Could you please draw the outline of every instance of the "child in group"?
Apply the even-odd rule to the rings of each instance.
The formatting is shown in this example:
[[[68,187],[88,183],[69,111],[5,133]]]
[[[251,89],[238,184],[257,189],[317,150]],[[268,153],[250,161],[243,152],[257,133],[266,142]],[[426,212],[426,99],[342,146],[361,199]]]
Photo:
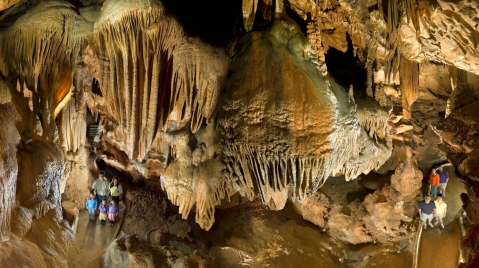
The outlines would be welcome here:
[[[115,218],[118,214],[118,206],[117,206],[115,201],[113,200],[111,200],[111,203],[109,207],[108,213],[108,217],[110,221],[110,226],[113,226],[115,222]]]
[[[100,213],[99,219],[101,220],[101,224],[104,225],[105,225],[107,217],[107,214],[109,210],[109,207],[105,198],[104,200],[103,198],[102,202],[99,207]]]
[[[91,194],[87,197],[86,203],[86,207],[88,208],[90,219],[90,221],[94,221],[95,219],[95,211],[97,207],[97,201],[94,194],[93,193],[89,193]]]

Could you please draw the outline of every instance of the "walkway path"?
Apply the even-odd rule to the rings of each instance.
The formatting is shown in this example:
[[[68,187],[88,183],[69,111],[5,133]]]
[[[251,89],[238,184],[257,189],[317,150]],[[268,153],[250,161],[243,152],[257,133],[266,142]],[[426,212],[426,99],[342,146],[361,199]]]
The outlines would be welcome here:
[[[70,249],[68,259],[70,268],[96,268],[100,267],[100,259],[107,249],[112,240],[112,237],[115,231],[116,227],[111,227],[107,224],[102,226],[98,218],[93,222],[89,221],[88,211],[85,209],[80,211],[76,237]]]
[[[118,232],[118,228],[120,228],[122,215],[124,215],[125,210],[125,206],[123,202],[120,202],[119,207],[119,216],[114,226],[112,228],[108,223],[102,226],[97,216],[94,222],[89,221],[88,209],[81,210],[79,214],[77,229],[75,240],[70,247],[68,258],[68,263],[70,268],[95,268],[102,267],[100,263],[103,255],[107,250],[114,237]],[[119,176],[121,180],[125,181],[121,173],[110,167],[104,167],[103,169],[106,173],[107,178],[111,178],[114,176]],[[94,178],[98,178],[98,171],[95,171],[92,161],[95,161],[96,157],[89,157],[89,166]]]
[[[466,191],[461,183],[455,176],[453,167],[450,166],[443,168],[449,173],[450,177],[447,188],[447,196],[443,199],[448,205],[446,218],[445,219],[445,228],[441,229],[437,224],[433,230],[428,225],[428,229],[424,230],[422,236],[420,244],[419,253],[418,268],[425,268],[435,267],[448,268],[456,268],[458,264],[459,254],[459,245],[461,238],[461,230],[458,219],[459,215],[462,211],[462,202],[460,198],[460,194]]]

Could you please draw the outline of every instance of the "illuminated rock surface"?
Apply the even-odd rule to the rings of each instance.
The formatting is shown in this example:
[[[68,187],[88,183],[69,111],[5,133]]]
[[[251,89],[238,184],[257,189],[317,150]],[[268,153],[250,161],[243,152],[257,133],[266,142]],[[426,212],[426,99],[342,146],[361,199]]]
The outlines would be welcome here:
[[[234,267],[244,265],[255,267],[305,267],[314,263],[323,267],[411,267],[418,225],[416,206],[427,191],[426,178],[432,168],[450,161],[468,191],[461,196],[471,223],[479,225],[479,134],[479,50],[479,4],[474,1],[422,0],[381,1],[237,0],[232,1],[114,0],[44,0],[0,2],[0,266],[51,267],[129,267]],[[78,238],[68,252],[78,226],[74,220],[86,220],[84,211],[64,221],[61,205],[64,201],[82,208],[99,170],[106,171],[108,180],[117,175],[124,190],[121,216],[103,243],[88,248]],[[95,249],[95,259],[84,263],[76,255],[86,254]],[[465,246],[477,252],[474,230]],[[472,265],[479,260],[471,253],[467,261]],[[382,253],[389,252],[390,262],[381,260]],[[102,229],[82,224],[83,231]]]

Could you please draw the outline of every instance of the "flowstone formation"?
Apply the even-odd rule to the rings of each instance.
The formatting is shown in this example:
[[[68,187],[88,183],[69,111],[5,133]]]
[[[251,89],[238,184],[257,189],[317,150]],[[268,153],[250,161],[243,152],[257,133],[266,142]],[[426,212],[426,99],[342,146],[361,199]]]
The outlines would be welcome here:
[[[17,266],[66,267],[68,246],[72,238],[71,227],[62,219],[61,202],[69,199],[82,209],[100,160],[124,175],[126,213],[120,237],[111,244],[105,259],[110,265],[138,267],[200,265],[275,265],[291,256],[310,255],[312,262],[325,258],[327,265],[341,266],[351,256],[326,244],[364,244],[374,242],[408,244],[415,231],[415,214],[423,178],[433,165],[449,160],[463,177],[469,193],[466,210],[475,223],[479,223],[477,132],[477,100],[479,96],[478,5],[475,1],[424,0],[368,1],[253,0],[194,2],[163,0],[9,0],[0,2],[0,256],[0,266],[9,263]],[[332,238],[326,243],[315,241],[295,252],[288,249],[302,243],[290,233],[276,234],[272,231],[294,229],[317,238],[325,231]],[[230,230],[221,221],[243,228],[252,222],[252,244],[237,235],[243,230]],[[335,255],[328,259],[312,250],[319,246]],[[301,218],[318,225],[306,228]],[[226,15],[211,11],[223,6]],[[253,211],[254,219],[243,216]]]
[[[222,145],[228,172],[227,177],[231,183],[238,181],[238,188],[241,194],[247,196],[251,199],[259,192],[263,202],[273,209],[282,209],[288,197],[288,188],[291,187],[293,199],[303,200],[320,188],[331,173],[344,172],[347,180],[356,178],[359,173],[367,173],[385,162],[391,153],[387,146],[370,144],[378,150],[370,154],[364,154],[363,150],[368,150],[367,135],[362,136],[361,122],[371,133],[384,131],[389,115],[365,119],[358,115],[353,99],[349,99],[345,91],[329,78],[322,75],[318,68],[320,64],[310,45],[294,23],[284,20],[274,22],[269,32],[248,34],[236,42],[237,50],[232,60],[231,69],[233,74],[228,83],[224,106],[220,121],[223,129],[223,140]],[[364,162],[374,164],[364,166],[347,162],[360,162],[353,159],[363,153],[365,157]],[[271,65],[278,66],[278,70],[266,68]]]

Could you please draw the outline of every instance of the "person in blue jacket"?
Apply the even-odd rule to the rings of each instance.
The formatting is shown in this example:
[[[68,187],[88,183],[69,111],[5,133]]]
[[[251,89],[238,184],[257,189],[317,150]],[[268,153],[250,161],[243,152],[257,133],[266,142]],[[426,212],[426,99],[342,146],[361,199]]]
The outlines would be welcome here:
[[[94,194],[92,193],[91,192],[86,201],[86,207],[88,208],[90,219],[90,221],[94,221],[95,219],[95,211],[97,207],[97,199],[96,199]]]

